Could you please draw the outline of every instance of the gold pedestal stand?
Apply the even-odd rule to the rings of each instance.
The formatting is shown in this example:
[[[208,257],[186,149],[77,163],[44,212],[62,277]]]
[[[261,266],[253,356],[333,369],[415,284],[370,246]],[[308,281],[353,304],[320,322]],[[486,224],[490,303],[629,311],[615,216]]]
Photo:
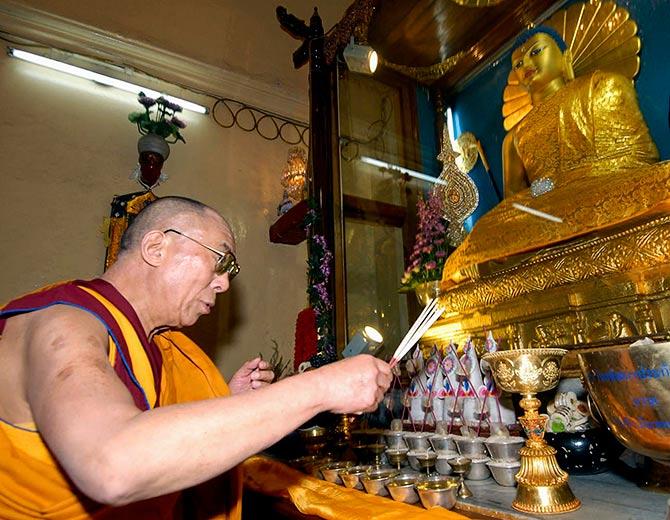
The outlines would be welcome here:
[[[545,427],[547,416],[537,413],[541,402],[535,397],[536,393],[552,389],[558,384],[560,373],[560,363],[567,350],[552,348],[538,348],[493,352],[482,357],[491,364],[494,377],[500,388],[508,392],[520,393],[524,396],[520,403],[526,414],[519,418],[528,438],[526,445],[520,450],[521,458],[521,467],[515,478],[518,484],[516,497],[511,507],[523,512],[545,514],[565,513],[578,509],[582,504],[573,494],[568,484],[568,474],[559,467],[555,456],[556,450],[547,444],[544,438]]]

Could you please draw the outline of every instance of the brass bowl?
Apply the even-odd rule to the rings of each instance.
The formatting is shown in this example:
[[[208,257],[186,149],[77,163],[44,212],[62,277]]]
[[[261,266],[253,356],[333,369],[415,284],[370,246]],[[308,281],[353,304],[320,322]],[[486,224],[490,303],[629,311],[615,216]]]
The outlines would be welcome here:
[[[578,354],[579,364],[591,399],[619,442],[631,450],[666,464],[670,463],[670,342],[647,345],[623,346],[611,346]]]
[[[562,359],[567,353],[565,349],[551,348],[535,348],[531,349],[519,349],[493,352],[485,354],[482,359],[488,362],[491,366],[494,378],[499,387],[506,392],[525,394],[532,394],[549,390],[557,386],[560,376],[560,367]]]

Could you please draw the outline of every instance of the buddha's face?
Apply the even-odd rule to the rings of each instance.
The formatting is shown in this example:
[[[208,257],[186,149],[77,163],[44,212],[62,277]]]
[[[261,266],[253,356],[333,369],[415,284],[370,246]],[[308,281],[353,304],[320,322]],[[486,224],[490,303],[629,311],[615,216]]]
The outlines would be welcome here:
[[[562,77],[564,66],[564,56],[555,40],[549,35],[545,33],[537,33],[512,53],[512,66],[520,83],[532,90],[540,89],[556,79]]]

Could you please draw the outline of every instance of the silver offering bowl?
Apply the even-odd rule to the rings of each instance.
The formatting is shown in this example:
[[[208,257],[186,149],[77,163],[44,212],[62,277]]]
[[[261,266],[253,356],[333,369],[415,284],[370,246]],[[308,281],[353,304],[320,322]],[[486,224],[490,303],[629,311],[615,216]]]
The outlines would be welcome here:
[[[525,438],[518,436],[491,436],[485,440],[486,447],[492,459],[499,461],[518,461],[520,457],[519,449],[525,444]]]
[[[387,445],[389,449],[398,449],[407,447],[404,437],[404,432],[398,431],[387,430],[384,434]]]
[[[347,469],[341,470],[339,474],[343,482],[345,487],[350,488],[362,490],[364,489],[360,479],[372,467],[368,465],[360,465],[358,466],[353,466]]]
[[[404,438],[406,443],[410,450],[427,450],[431,448],[429,441],[429,437],[433,434],[426,432],[404,432]]]
[[[387,483],[398,475],[398,471],[393,468],[383,467],[379,468],[375,467],[370,469],[364,474],[359,477],[367,493],[380,496],[388,496],[389,492],[386,486]]]
[[[619,442],[631,450],[649,457],[662,464],[670,465],[670,342],[624,346],[610,346],[578,354],[579,364],[589,396]]]
[[[395,477],[388,482],[386,486],[393,500],[410,504],[414,504],[419,501],[419,497],[415,489],[415,485],[419,479],[419,475],[406,474],[402,474]]]
[[[512,487],[516,485],[515,475],[518,471],[521,463],[517,461],[498,461],[492,460],[487,462],[487,464],[496,482],[501,486]]]
[[[401,465],[408,460],[407,459],[408,449],[406,448],[390,448],[386,450],[386,456],[390,464],[395,465],[398,471],[402,470],[401,469]]]
[[[471,466],[471,459],[463,456],[459,456],[448,460],[454,474],[458,475],[459,479],[457,490],[458,497],[465,499],[472,497],[473,495],[465,483],[464,478],[465,473],[468,472]]]
[[[448,509],[452,509],[456,503],[457,497],[457,490],[459,486],[458,481],[450,477],[438,475],[422,480],[416,484],[416,489],[419,495],[422,505],[427,509],[439,506]]]
[[[434,434],[429,437],[429,441],[434,451],[438,452],[439,451],[455,450],[456,446],[454,442],[453,436],[449,434]]]
[[[321,467],[320,469],[324,479],[330,482],[342,485],[343,482],[339,474],[342,470],[347,469],[353,466],[353,462],[349,461],[338,461],[334,462],[328,463]]]

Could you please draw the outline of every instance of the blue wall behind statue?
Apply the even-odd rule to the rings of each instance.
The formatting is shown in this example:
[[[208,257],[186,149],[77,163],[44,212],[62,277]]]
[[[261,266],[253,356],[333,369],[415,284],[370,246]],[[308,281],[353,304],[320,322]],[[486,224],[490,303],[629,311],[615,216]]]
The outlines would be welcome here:
[[[491,168],[489,177],[480,160],[470,174],[480,190],[480,202],[476,211],[465,223],[469,230],[475,221],[499,202],[491,182],[495,182],[503,193],[501,148],[505,132],[502,125],[502,95],[511,66],[511,48],[469,82],[463,89],[448,100],[454,114],[455,136],[469,130],[480,140]],[[670,98],[670,67],[666,66],[670,44],[670,0],[616,0],[617,4],[626,8],[638,26],[638,33],[642,42],[640,71],[635,82],[641,109],[656,143],[662,160],[670,159],[670,130],[669,126]],[[565,3],[566,7],[576,2],[572,0]]]

